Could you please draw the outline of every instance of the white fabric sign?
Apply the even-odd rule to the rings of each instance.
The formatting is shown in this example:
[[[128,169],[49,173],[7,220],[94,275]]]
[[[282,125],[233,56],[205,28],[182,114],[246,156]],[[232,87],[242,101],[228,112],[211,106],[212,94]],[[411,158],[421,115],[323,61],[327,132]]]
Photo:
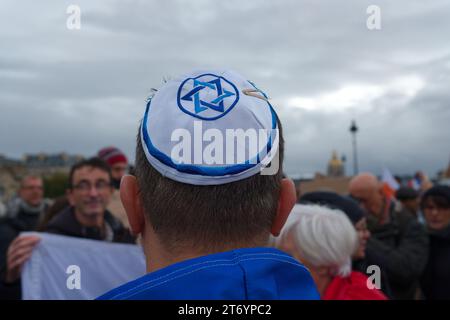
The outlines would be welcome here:
[[[93,299],[110,290],[120,285],[144,275],[146,270],[145,259],[141,247],[137,245],[112,243],[43,233],[27,232],[20,235],[37,235],[42,239],[34,250],[31,257],[26,263],[22,272],[22,299],[27,300],[42,300]]]

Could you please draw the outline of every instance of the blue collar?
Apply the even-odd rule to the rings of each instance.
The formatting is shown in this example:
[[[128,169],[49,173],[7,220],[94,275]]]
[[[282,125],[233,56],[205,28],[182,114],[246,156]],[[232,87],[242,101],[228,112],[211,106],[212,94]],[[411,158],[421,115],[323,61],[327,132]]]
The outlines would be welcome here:
[[[225,299],[230,300],[263,299],[319,299],[319,295],[309,271],[301,264],[289,255],[277,249],[271,248],[245,248],[203,256],[174,264],[134,280],[114,289],[98,298],[102,300],[125,300],[129,299],[134,300],[146,299],[167,300],[177,299],[184,300],[208,300]]]

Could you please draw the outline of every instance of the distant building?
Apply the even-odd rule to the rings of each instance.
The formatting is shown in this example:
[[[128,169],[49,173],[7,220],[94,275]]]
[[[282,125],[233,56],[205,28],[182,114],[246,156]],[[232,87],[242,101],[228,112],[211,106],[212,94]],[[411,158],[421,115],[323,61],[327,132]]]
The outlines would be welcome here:
[[[38,154],[28,154],[23,157],[23,160],[17,160],[8,158],[4,155],[0,155],[0,201],[6,201],[14,195],[18,189],[20,180],[27,174],[32,174],[40,176],[44,178],[52,175],[58,172],[68,173],[73,165],[83,159],[85,157],[78,155],[69,155],[65,153],[51,154],[40,153]]]
[[[83,159],[83,156],[77,155],[69,155],[65,153],[55,154],[50,154],[40,153],[38,154],[28,154],[24,156],[24,164],[29,168],[55,168],[70,167],[76,163]]]
[[[344,177],[345,175],[344,162],[339,159],[336,151],[333,151],[332,156],[332,157],[328,163],[327,174],[328,177]]]
[[[345,158],[343,155],[342,159],[339,159],[337,152],[333,150],[332,156],[328,163],[327,170],[327,176],[321,173],[317,173],[313,176],[308,177],[304,176],[294,180],[298,197],[302,194],[317,191],[326,191],[335,192],[342,195],[348,194],[348,185],[351,177],[345,177]]]
[[[0,159],[0,201],[5,201],[11,198],[17,191],[19,186],[19,182],[25,174],[27,170],[20,161],[8,159],[2,158],[4,159]]]
[[[437,176],[438,183],[443,185],[450,186],[450,161],[449,164],[447,168],[439,172]]]
[[[20,165],[23,163],[19,160],[8,158],[5,156],[1,154],[0,155],[0,167],[5,166],[9,166]]]
[[[339,194],[344,195],[348,194],[348,186],[350,181],[352,177],[347,177],[343,176],[339,177],[329,177],[317,172],[315,178],[311,180],[299,180],[295,181],[297,189],[297,195],[315,191],[326,191],[335,192]]]

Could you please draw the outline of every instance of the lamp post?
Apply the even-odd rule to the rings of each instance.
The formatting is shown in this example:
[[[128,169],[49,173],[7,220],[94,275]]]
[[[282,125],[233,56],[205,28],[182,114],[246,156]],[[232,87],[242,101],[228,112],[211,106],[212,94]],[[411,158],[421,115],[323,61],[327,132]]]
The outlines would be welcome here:
[[[352,135],[353,151],[353,157],[354,171],[354,175],[357,175],[358,173],[358,168],[357,149],[356,136],[358,129],[355,120],[352,120],[350,131]]]
[[[344,153],[341,157],[341,161],[343,165],[343,176],[346,176],[346,159],[347,161],[346,156]]]

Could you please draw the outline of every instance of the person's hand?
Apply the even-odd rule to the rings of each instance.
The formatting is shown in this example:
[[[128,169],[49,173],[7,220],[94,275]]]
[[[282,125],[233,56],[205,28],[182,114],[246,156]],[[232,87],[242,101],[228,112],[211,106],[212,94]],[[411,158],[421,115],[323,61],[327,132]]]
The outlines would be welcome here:
[[[34,248],[39,242],[40,238],[36,236],[20,236],[16,238],[10,245],[7,252],[7,268],[6,275],[4,281],[7,283],[11,283],[15,281],[20,278],[21,271],[24,264],[30,257]]]

